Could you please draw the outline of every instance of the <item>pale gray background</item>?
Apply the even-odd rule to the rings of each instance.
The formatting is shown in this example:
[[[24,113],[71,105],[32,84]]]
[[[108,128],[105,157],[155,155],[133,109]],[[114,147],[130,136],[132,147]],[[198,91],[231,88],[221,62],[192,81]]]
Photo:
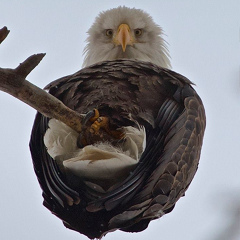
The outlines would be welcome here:
[[[7,26],[11,31],[9,36],[0,47],[0,67],[16,67],[19,63],[32,54],[42,52],[48,53],[38,67],[28,76],[29,80],[38,86],[43,87],[52,80],[75,72],[80,69],[83,61],[82,53],[85,43],[86,33],[98,12],[122,5],[143,9],[150,13],[155,21],[164,28],[172,59],[173,70],[186,76],[196,83],[196,89],[202,98],[206,108],[207,118],[207,127],[199,169],[185,197],[178,202],[174,211],[158,220],[153,221],[145,231],[137,234],[126,233],[118,231],[108,234],[104,239],[108,240],[133,239],[144,240],[149,239],[174,240],[235,240],[240,239],[240,159],[239,155],[240,143],[240,102],[239,71],[240,53],[239,48],[240,4],[239,0],[228,0],[224,1],[216,0],[195,1],[191,0],[125,1],[82,1],[72,0],[64,1],[0,0],[0,27]],[[63,240],[87,240],[85,236],[67,229],[62,225],[61,221],[42,206],[41,191],[33,170],[28,144],[35,111],[23,103],[4,93],[0,92],[0,151],[1,155],[0,170],[0,239],[9,240],[41,239],[50,240],[54,239]]]

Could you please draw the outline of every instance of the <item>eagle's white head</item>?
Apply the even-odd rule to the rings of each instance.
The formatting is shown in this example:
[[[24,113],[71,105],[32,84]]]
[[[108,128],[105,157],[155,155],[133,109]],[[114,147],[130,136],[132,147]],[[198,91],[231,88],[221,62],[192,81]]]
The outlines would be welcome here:
[[[123,58],[128,59],[134,59],[151,62],[159,66],[167,68],[171,67],[168,50],[165,42],[162,36],[163,34],[162,29],[155,23],[150,15],[140,9],[130,8],[120,6],[120,7],[112,9],[102,12],[96,17],[95,21],[88,32],[87,45],[84,51],[86,55],[83,65],[85,67],[101,61],[121,59]]]

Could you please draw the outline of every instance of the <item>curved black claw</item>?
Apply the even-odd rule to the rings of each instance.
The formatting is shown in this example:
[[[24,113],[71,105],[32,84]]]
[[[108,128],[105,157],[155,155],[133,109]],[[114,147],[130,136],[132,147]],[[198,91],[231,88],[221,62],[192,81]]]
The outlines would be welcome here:
[[[77,144],[79,148],[83,148],[84,147],[90,143],[90,137],[86,130],[90,127],[92,123],[98,119],[99,115],[99,111],[97,109],[93,109],[93,110],[88,112],[84,117],[82,121],[82,130],[78,137]]]
[[[90,120],[90,119],[94,118],[96,115],[96,109],[92,109],[94,110],[90,111],[87,113],[82,121],[83,128]]]

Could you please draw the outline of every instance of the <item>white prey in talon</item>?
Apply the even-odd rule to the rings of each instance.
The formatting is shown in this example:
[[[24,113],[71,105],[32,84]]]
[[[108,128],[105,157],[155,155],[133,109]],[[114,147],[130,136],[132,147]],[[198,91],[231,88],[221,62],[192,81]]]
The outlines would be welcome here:
[[[55,119],[51,119],[49,122],[49,127],[44,137],[44,143],[50,156],[60,164],[62,163],[67,174],[73,174],[88,181],[100,180],[103,181],[127,177],[138,162],[145,149],[146,143],[146,139],[145,128],[143,127],[136,128],[131,126],[123,127],[125,135],[124,140],[116,147],[107,142],[100,142],[92,145],[88,145],[81,149],[77,147],[77,139],[79,134],[63,123]]]

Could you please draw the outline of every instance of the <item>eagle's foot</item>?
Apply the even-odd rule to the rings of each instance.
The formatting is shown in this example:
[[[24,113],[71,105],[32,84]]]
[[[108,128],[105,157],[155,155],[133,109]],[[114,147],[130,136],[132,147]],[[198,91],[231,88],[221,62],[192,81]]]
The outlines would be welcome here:
[[[96,121],[91,125],[90,132],[93,134],[99,135],[100,129],[106,130],[104,131],[110,136],[116,139],[117,139],[121,140],[124,136],[124,132],[121,129],[111,130],[109,124],[109,118],[107,117],[98,117]]]
[[[83,120],[82,125],[85,126],[89,121],[93,123],[94,122],[98,119],[100,115],[98,110],[96,109],[93,110],[88,112],[85,116]]]
[[[99,135],[99,132],[102,127],[104,130],[108,130],[109,126],[108,123],[109,121],[107,117],[98,117],[93,123],[90,128],[90,132],[93,134],[95,134]]]
[[[123,139],[124,135],[124,131],[120,129],[112,130],[109,123],[109,118],[104,116],[100,116],[98,109],[94,109],[94,110],[87,113],[82,123],[83,127],[82,131],[79,136],[78,139],[78,145],[81,149],[82,148],[87,145],[92,144],[97,142],[101,142],[108,141],[114,144],[114,143],[118,142]]]

